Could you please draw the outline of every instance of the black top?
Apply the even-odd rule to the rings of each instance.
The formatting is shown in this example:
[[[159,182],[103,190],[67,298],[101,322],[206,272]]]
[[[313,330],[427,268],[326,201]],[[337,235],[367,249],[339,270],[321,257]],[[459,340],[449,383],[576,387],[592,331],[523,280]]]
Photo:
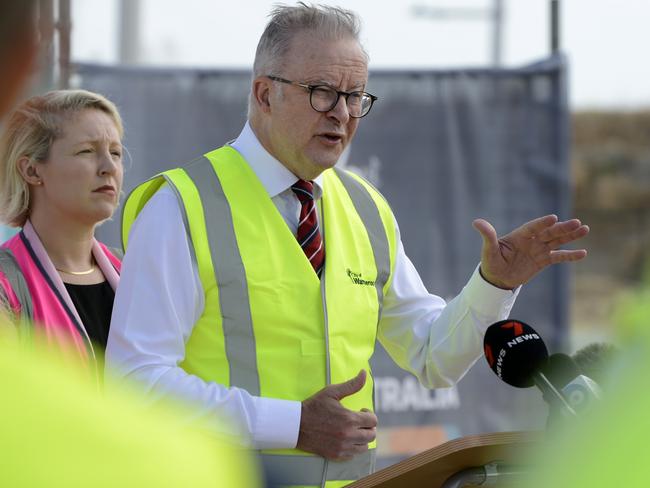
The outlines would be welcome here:
[[[89,336],[93,343],[99,345],[104,349],[106,348],[114,298],[114,291],[107,280],[101,283],[88,285],[81,285],[65,283],[66,288]]]

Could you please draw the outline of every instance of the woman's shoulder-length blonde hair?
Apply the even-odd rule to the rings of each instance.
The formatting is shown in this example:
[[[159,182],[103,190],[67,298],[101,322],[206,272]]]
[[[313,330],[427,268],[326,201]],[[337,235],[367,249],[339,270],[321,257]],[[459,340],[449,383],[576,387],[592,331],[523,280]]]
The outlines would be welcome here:
[[[52,143],[62,136],[63,125],[71,116],[85,109],[95,109],[103,111],[113,120],[121,139],[123,135],[123,127],[121,118],[115,104],[100,94],[84,90],[56,90],[37,96],[31,97],[19,106],[7,120],[0,141],[0,220],[10,226],[23,227],[29,215],[30,203],[30,191],[29,186],[20,174],[18,163],[21,158],[26,157],[35,162],[45,162],[48,158]]]

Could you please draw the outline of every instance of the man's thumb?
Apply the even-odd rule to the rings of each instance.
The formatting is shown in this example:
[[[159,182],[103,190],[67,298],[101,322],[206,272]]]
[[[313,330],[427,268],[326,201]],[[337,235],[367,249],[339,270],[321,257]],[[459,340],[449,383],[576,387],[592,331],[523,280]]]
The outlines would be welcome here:
[[[345,382],[337,384],[331,385],[330,392],[335,399],[340,400],[357,392],[362,389],[366,381],[366,371],[362,369],[355,377]]]
[[[474,229],[478,231],[482,237],[484,246],[489,246],[493,247],[498,246],[498,237],[496,231],[492,225],[487,221],[483,219],[477,219],[473,221],[473,225]]]

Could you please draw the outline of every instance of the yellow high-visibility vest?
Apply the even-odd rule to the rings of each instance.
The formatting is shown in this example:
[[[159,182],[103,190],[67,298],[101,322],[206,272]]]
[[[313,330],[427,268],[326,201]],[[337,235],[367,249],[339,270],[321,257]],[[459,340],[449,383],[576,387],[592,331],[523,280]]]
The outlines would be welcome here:
[[[257,488],[262,486],[258,464],[249,453],[229,444],[228,440],[206,435],[203,429],[189,428],[183,420],[184,410],[176,405],[159,404],[145,413],[138,398],[128,391],[111,384],[106,392],[99,392],[96,383],[89,380],[83,364],[76,357],[63,360],[59,352],[38,341],[28,347],[9,333],[15,326],[0,317],[0,373],[3,398],[0,407],[0,429],[3,445],[0,463],[0,487],[57,487],[92,486],[97,488],[190,487],[204,488],[225,487]]]
[[[142,184],[133,191],[125,204],[123,219],[123,241],[126,249],[130,227],[145,204],[164,183],[168,184],[179,198],[205,296],[205,308],[186,345],[186,356],[180,367],[204,380],[241,388],[256,396],[302,401],[328,385],[349,380],[362,369],[370,370],[369,360],[373,352],[383,299],[391,280],[396,250],[396,229],[392,212],[382,196],[363,179],[338,169],[324,171],[320,219],[326,254],[323,276],[319,279],[297,241],[256,175],[235,149],[224,146],[191,163],[186,168],[167,171]],[[262,452],[262,459],[269,472],[283,484],[314,486],[327,479],[327,486],[343,486],[345,482],[368,474],[374,466],[374,442],[368,453],[347,462],[331,462],[298,450],[271,450]],[[342,404],[350,410],[373,409],[373,382],[370,374],[364,388],[356,394],[342,400]]]

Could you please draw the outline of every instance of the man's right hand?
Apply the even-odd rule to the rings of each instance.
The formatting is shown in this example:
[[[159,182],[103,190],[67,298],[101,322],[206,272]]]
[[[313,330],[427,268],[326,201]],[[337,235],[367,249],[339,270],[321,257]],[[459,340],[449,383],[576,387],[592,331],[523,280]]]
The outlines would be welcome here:
[[[366,370],[361,370],[357,376],[343,383],[330,385],[321,390],[306,400],[302,404],[300,427],[297,448],[309,452],[319,455],[327,459],[340,461],[351,459],[354,455],[367,451],[369,443],[375,439],[376,433],[377,417],[371,411],[364,409],[359,412],[348,410],[341,405],[340,400],[361,390],[365,384],[366,378]]]

